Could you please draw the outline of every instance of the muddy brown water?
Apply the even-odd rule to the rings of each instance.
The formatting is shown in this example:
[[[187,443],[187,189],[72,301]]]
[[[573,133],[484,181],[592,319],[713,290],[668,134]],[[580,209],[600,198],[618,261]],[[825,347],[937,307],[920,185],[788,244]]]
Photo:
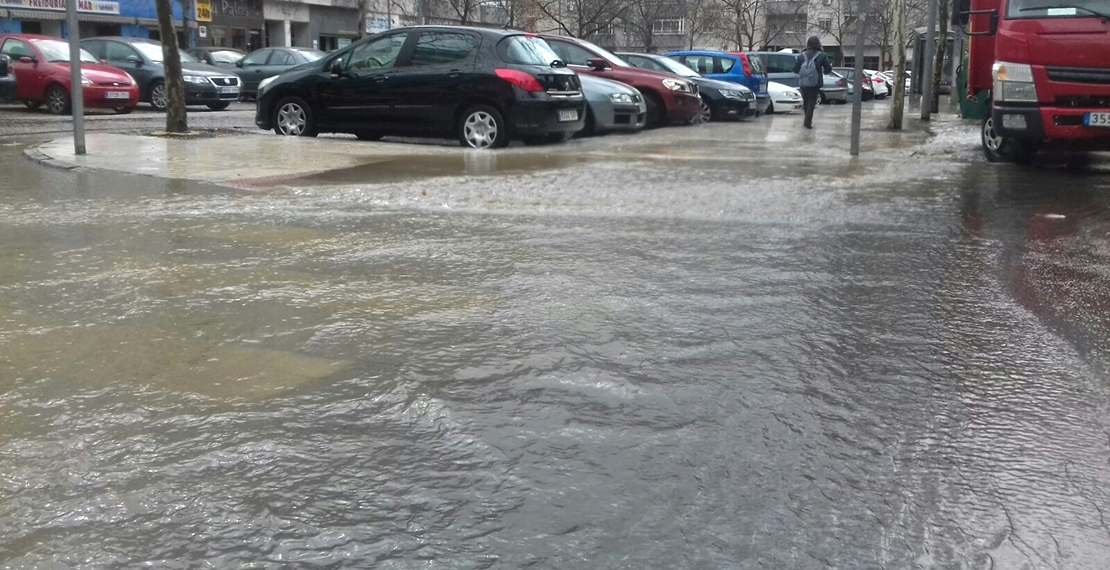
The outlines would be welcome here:
[[[933,155],[814,167],[791,179],[791,163],[759,158],[654,160],[664,147],[643,150],[644,160],[497,157],[497,170],[466,170],[466,156],[453,155],[430,177],[370,178],[371,170],[403,168],[396,161],[259,193],[112,174],[41,169],[19,156],[25,141],[0,147],[0,523],[0,566],[7,568],[289,568],[1105,568],[1110,552],[1110,388],[1107,371],[1110,182],[1100,170],[986,168],[959,133]]]

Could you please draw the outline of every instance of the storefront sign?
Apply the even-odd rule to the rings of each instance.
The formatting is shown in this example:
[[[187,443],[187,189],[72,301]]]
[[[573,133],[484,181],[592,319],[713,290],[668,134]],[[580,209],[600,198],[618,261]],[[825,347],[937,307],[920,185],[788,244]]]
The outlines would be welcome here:
[[[366,16],[365,27],[365,32],[368,34],[373,34],[389,30],[394,27],[390,17],[382,15],[369,14]]]
[[[199,22],[212,22],[212,15],[211,4],[209,0],[196,0],[196,20]]]
[[[22,8],[57,11],[66,11],[66,0],[0,0],[0,8]],[[81,12],[100,14],[118,15],[120,11],[120,2],[93,0],[77,0],[77,10]]]

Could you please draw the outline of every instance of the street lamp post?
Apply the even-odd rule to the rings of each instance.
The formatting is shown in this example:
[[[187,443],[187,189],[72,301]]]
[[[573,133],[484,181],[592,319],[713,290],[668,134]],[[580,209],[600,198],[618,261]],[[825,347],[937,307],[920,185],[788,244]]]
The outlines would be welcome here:
[[[867,0],[859,0],[856,24],[856,41],[854,63],[854,93],[852,115],[851,146],[850,151],[851,156],[858,156],[860,152],[860,144],[862,113],[863,58],[864,52],[868,5]]]
[[[67,0],[66,5],[66,17],[68,32],[68,39],[70,52],[71,106],[73,120],[74,140],[74,150],[76,155],[86,155],[85,133],[83,117],[84,112],[82,74],[81,68],[79,24],[77,17],[77,0]]]

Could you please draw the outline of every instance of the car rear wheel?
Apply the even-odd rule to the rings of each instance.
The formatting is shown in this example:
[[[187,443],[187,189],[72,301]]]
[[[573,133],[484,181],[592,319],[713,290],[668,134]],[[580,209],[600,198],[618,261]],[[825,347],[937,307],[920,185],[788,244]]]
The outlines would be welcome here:
[[[819,91],[819,102],[823,105],[828,104],[828,99],[824,91]]]
[[[40,108],[42,103],[40,102],[25,100],[23,102],[27,109],[32,110],[36,110]]]
[[[305,101],[297,97],[288,97],[281,100],[275,107],[273,125],[276,134],[284,136],[306,136],[313,137],[317,134],[311,109]]]
[[[509,135],[506,124],[500,112],[488,105],[476,105],[466,110],[460,117],[457,130],[459,140],[464,147],[481,150],[506,147],[509,142]]]
[[[168,105],[166,95],[164,82],[160,81],[157,81],[150,87],[149,100],[151,104],[156,110],[165,111]]]
[[[587,107],[584,128],[577,133],[576,136],[581,137],[587,137],[594,136],[597,132],[596,120],[595,119],[591,109]]]
[[[208,108],[214,111],[220,111],[224,110],[228,108],[230,104],[229,102],[221,102],[217,103],[207,104]]]
[[[712,108],[708,100],[703,95],[699,101],[699,106],[698,113],[686,122],[691,125],[702,125],[711,121],[713,113]]]
[[[69,93],[62,87],[58,85],[54,85],[49,87],[46,93],[46,104],[48,109],[52,114],[59,115],[65,115],[71,111]]]
[[[120,106],[122,107],[116,107],[112,109],[116,114],[121,115],[129,114],[135,109],[132,107],[126,107]]]

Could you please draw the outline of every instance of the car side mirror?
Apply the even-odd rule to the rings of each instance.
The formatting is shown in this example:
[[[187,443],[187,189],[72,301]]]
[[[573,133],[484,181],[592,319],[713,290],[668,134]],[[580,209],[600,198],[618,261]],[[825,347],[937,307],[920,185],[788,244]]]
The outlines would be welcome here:
[[[235,66],[239,68],[243,68],[244,66],[243,60],[242,59],[235,62]]]
[[[601,71],[605,70],[610,68],[609,62],[602,58],[591,58],[587,60],[588,66],[596,70]]]
[[[29,64],[33,64],[37,63],[37,59],[35,57],[27,56],[22,56],[18,59],[20,63]]]
[[[342,77],[344,74],[344,70],[342,60],[335,60],[330,66],[329,71],[333,77]]]
[[[126,62],[133,64],[137,66],[142,66],[142,60],[139,56],[135,55],[130,55],[125,58]]]

